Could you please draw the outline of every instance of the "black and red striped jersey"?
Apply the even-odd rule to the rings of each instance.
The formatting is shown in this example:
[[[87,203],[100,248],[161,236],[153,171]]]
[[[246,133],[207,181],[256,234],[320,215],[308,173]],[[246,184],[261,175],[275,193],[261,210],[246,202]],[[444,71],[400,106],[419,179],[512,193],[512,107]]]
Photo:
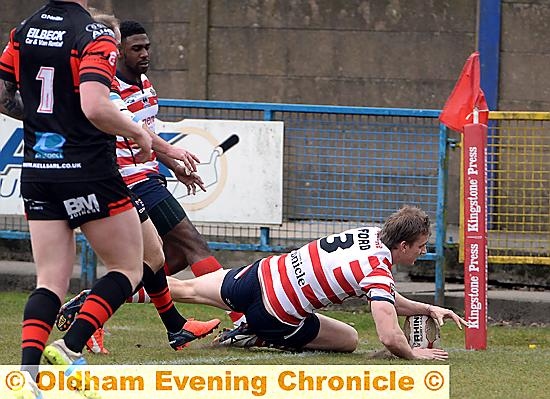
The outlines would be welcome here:
[[[24,159],[22,171],[22,181],[35,182],[97,180],[118,174],[115,157],[115,137],[98,130],[85,116],[80,105],[79,84],[88,81],[99,82],[110,87],[116,70],[117,48],[113,32],[103,25],[94,22],[89,13],[77,3],[56,1],[50,1],[11,32],[9,42],[0,58],[0,79],[16,82],[20,91],[24,106]]]
[[[379,227],[366,227],[346,231],[319,239],[287,254],[267,257],[261,260],[258,270],[258,275],[262,291],[263,302],[269,313],[284,323],[297,326],[308,314],[332,304],[338,304],[350,297],[365,297],[369,300],[383,300],[394,304],[395,288],[391,271],[392,263],[391,251],[378,239]]]

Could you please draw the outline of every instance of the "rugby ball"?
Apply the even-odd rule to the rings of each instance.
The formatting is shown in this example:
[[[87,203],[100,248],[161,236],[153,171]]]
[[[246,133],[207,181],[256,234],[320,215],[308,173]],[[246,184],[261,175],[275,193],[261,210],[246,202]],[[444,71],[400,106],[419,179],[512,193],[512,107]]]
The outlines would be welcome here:
[[[440,336],[440,328],[437,322],[431,317],[424,315],[413,315],[411,316],[407,316],[405,320],[403,330],[406,337],[411,348],[440,348],[441,341]]]

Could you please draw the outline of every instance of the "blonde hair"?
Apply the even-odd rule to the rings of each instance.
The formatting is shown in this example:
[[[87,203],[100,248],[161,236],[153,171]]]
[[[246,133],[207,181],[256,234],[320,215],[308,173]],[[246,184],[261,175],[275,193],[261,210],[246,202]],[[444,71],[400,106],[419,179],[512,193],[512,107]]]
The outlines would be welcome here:
[[[120,25],[120,20],[113,15],[91,7],[87,7],[90,14],[95,21],[102,24],[106,26],[112,30],[118,29]]]
[[[412,243],[417,240],[420,235],[430,235],[430,220],[428,215],[423,211],[416,207],[407,205],[402,208],[388,217],[383,226],[380,232],[379,237],[382,243],[391,250],[396,247],[402,242]]]

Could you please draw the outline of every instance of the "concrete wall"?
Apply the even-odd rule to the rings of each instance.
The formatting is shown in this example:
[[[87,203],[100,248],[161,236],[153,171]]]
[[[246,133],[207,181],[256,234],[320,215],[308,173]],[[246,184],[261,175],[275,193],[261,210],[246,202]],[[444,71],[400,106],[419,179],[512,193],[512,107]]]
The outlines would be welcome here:
[[[153,43],[150,75],[161,98],[173,98],[324,104],[384,107],[441,108],[450,93],[467,56],[476,49],[477,0],[158,0],[90,0],[90,5],[115,13],[120,19],[136,19],[146,25]],[[550,20],[550,3],[545,0],[502,0],[502,21],[499,110],[548,110],[550,103],[550,68],[550,41],[548,35]],[[42,4],[44,0],[3,0],[0,5],[0,40],[5,43],[10,28]],[[454,224],[458,221],[458,197],[459,151],[451,154],[449,184],[450,203],[448,219]]]
[[[476,30],[477,0],[311,0],[307,1],[285,0],[90,0],[89,4],[113,12],[122,19],[135,19],[143,22],[148,29],[153,42],[151,73],[161,97],[222,100],[261,101],[391,107],[440,108],[451,90],[466,57],[476,49]],[[502,25],[499,110],[548,110],[550,87],[542,83],[550,80],[550,44],[547,33],[550,27],[550,4],[544,0],[502,0]],[[44,0],[3,0],[0,5],[0,40],[5,43],[10,28],[42,4]]]
[[[502,0],[502,18],[500,88],[499,110],[522,110],[547,111],[550,107],[550,70],[548,66],[550,62],[550,3],[544,0]]]

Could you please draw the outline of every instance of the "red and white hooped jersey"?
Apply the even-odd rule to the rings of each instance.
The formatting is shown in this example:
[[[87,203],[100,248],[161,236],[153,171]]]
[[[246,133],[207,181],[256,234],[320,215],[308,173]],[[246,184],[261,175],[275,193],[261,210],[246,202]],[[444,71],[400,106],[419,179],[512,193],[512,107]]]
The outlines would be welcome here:
[[[113,81],[112,91],[115,91],[119,93],[127,108],[134,116],[134,120],[141,124],[145,123],[151,130],[155,131],[155,119],[158,112],[158,98],[156,93],[146,75],[142,73],[141,77],[142,87],[128,82],[117,76]],[[155,152],[152,152],[149,160],[144,163],[135,163],[134,156],[138,150],[129,148],[134,142],[121,136],[117,136],[116,149],[117,161],[120,172],[126,184],[130,187],[147,179],[147,174],[153,172],[159,173],[158,163]]]
[[[284,323],[297,326],[310,313],[331,304],[340,304],[345,298],[366,296],[367,300],[384,300],[394,304],[395,288],[391,271],[392,263],[390,250],[378,239],[379,227],[366,227],[346,231],[319,239],[287,254],[261,259],[258,271],[260,284],[262,289],[263,301],[269,313]]]

